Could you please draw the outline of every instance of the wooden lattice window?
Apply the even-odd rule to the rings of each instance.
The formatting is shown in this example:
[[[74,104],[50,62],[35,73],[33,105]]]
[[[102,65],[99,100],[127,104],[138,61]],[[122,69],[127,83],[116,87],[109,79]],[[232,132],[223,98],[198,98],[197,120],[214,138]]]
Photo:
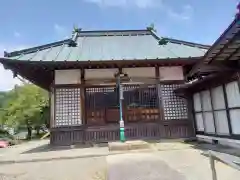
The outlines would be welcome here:
[[[123,100],[124,108],[124,112],[125,118],[127,122],[146,121],[156,121],[160,119],[159,102],[158,96],[157,89],[156,85],[125,85],[123,86],[124,96],[124,102]]]
[[[69,126],[80,125],[82,124],[81,117],[81,105],[80,88],[57,88],[55,91],[55,116],[55,126]]]
[[[164,108],[164,116],[165,120],[178,119],[187,119],[188,115],[187,106],[186,100],[182,98],[175,95],[174,90],[175,89],[181,86],[179,85],[181,84],[162,84],[161,87],[162,100]]]

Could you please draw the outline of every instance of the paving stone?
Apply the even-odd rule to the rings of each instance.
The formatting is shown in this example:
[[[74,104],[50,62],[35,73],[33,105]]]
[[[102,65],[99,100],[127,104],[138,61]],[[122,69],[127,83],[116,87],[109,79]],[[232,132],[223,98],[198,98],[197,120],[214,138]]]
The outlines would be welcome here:
[[[125,141],[127,142],[122,143],[124,142],[112,142],[108,143],[109,150],[112,151],[122,151],[133,150],[146,149],[150,149],[151,147],[152,146],[148,143],[144,141]]]

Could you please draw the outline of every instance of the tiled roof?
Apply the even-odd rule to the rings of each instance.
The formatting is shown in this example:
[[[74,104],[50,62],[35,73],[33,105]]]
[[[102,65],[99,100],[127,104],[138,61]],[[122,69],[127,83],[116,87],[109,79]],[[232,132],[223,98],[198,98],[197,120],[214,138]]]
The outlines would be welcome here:
[[[201,61],[200,61],[193,67],[188,76],[192,76],[197,73],[201,72],[204,65],[209,64],[214,61],[239,60],[240,52],[240,15],[238,15],[228,27],[209,49],[204,56]]]
[[[150,30],[126,30],[124,31],[80,31],[75,38],[65,40],[53,43],[14,52],[10,53],[5,53],[5,57],[9,59],[32,61],[92,61],[125,60],[134,60],[157,59],[177,58],[200,57],[204,55],[209,47],[208,46],[172,39],[164,38],[168,43],[164,45],[159,45],[160,38]],[[73,40],[76,44],[76,46],[69,45]]]

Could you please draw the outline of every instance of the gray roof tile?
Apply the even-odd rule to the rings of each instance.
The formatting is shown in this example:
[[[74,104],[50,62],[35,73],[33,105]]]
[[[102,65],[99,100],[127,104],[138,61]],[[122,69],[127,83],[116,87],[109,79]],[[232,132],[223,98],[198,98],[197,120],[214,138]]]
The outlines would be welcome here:
[[[128,31],[81,31],[76,39],[77,47],[70,47],[69,45],[70,39],[24,50],[7,53],[7,57],[13,59],[19,60],[42,61],[90,61],[113,60],[132,60],[157,59],[176,58],[199,57],[203,56],[209,47],[210,46],[206,46],[172,39],[166,38],[168,42],[166,45],[159,45],[158,42],[160,38],[155,35],[152,31],[146,30],[132,30]]]

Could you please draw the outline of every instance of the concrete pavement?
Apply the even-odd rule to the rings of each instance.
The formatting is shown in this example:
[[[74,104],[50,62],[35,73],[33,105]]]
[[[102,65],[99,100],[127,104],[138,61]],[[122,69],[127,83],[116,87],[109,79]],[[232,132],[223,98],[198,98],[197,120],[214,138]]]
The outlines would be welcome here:
[[[206,156],[202,155],[203,151],[199,149],[195,149],[191,145],[178,142],[171,142],[151,143],[151,149],[146,150],[124,151],[120,152],[120,151],[109,152],[106,145],[93,147],[85,146],[70,148],[71,147],[56,149],[52,148],[47,145],[48,141],[45,140],[41,141],[35,141],[13,147],[5,151],[0,151],[0,179],[7,180],[17,179],[20,180],[26,180],[31,179],[38,180],[42,179],[47,180],[65,180],[69,179],[94,180],[96,179],[101,180],[159,180],[173,180],[177,179],[182,180],[211,180],[211,172],[208,158]],[[217,161],[216,165],[218,180],[237,180],[240,176],[240,172]]]
[[[210,168],[209,159],[201,154],[201,151],[193,149],[180,149],[182,150],[177,150],[161,151],[149,153],[136,153],[132,154],[130,153],[126,154],[107,156],[108,174],[108,180],[147,180],[145,179],[154,180],[176,180],[174,179],[183,180],[212,180],[211,170]],[[240,176],[240,172],[220,162],[216,162],[216,168],[217,172],[218,180],[238,180]]]

